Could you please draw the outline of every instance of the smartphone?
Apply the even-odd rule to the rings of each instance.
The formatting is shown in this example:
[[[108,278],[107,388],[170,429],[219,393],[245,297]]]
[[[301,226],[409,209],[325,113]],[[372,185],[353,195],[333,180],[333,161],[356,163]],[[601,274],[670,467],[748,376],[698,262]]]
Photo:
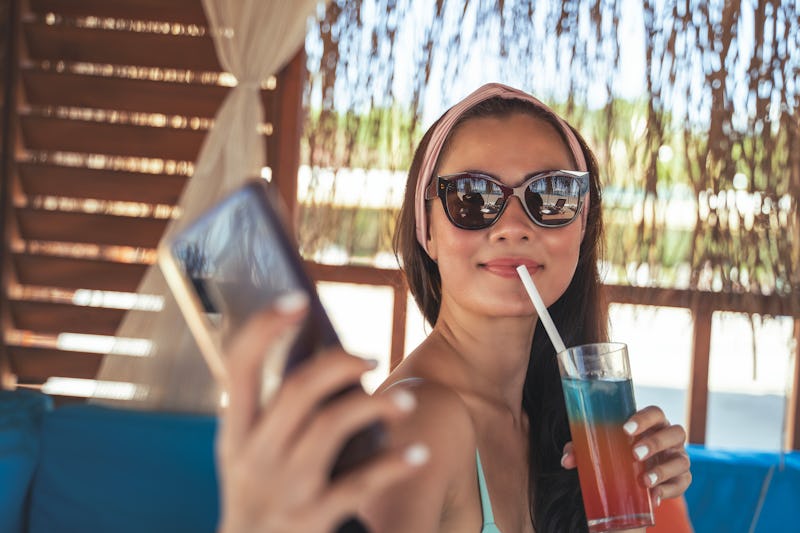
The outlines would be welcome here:
[[[297,334],[281,352],[270,354],[265,362],[262,384],[262,401],[267,401],[279,386],[282,379],[322,349],[339,345],[339,339],[320,301],[312,281],[305,270],[295,242],[287,230],[281,205],[264,179],[253,178],[161,242],[158,251],[159,264],[202,354],[215,377],[221,378],[225,373],[224,357],[226,345],[255,312],[271,306],[277,298],[289,292],[302,291],[308,296],[309,311]],[[372,424],[353,436],[341,452],[331,472],[332,477],[353,468],[379,451],[384,445],[385,430],[381,424]],[[361,385],[355,382],[340,393],[345,393]]]

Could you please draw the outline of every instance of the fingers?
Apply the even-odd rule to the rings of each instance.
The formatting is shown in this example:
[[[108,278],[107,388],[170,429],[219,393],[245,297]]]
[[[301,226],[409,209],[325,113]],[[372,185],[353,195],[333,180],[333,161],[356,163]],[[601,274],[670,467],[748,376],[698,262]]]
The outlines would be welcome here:
[[[359,389],[349,393],[326,406],[315,415],[311,424],[302,431],[302,435],[292,450],[292,455],[318,472],[329,472],[337,455],[351,436],[361,429],[380,420],[390,422],[414,410],[416,401],[412,393],[403,389],[398,389],[390,393],[371,397]]]
[[[649,469],[645,475],[645,483],[651,490],[653,497],[656,501],[666,498],[676,497],[684,493],[691,483],[690,460],[688,454],[683,450],[673,452],[665,452],[658,456],[658,462],[649,464]]]
[[[661,499],[676,497],[684,493],[691,482],[690,461],[688,454],[685,450],[686,433],[683,427],[669,424],[661,408],[650,406],[634,414],[624,425],[625,432],[634,437],[633,452],[635,459],[644,463],[647,469],[643,480],[651,490],[654,500],[659,503]]]
[[[286,379],[281,388],[267,407],[267,416],[263,416],[254,430],[248,446],[257,456],[265,449],[270,449],[280,453],[293,447],[301,429],[307,427],[311,418],[323,401],[346,388],[360,382],[361,375],[374,367],[374,362],[351,356],[339,349],[326,352],[305,363]],[[269,442],[269,446],[264,445]]]
[[[301,293],[290,293],[277,301],[273,309],[260,312],[249,321],[235,337],[228,348],[226,359],[226,366],[228,373],[228,382],[224,384],[228,395],[228,405],[222,421],[220,436],[220,447],[224,450],[238,450],[254,422],[260,409],[259,400],[261,385],[263,360],[269,351],[269,347],[296,328],[306,313],[307,297]]]
[[[337,523],[349,516],[354,515],[364,500],[366,494],[377,494],[394,484],[411,475],[417,469],[428,461],[430,454],[429,449],[424,445],[416,443],[404,448],[386,453],[351,472],[344,475],[331,485],[330,490],[320,499],[314,502],[315,510],[328,523]]]
[[[574,453],[574,447],[572,441],[568,441],[565,445],[563,449],[563,454],[561,460],[561,464],[563,468],[568,469],[572,469],[577,467],[577,462]]]
[[[633,453],[637,460],[642,461],[646,460],[666,450],[673,449],[682,449],[686,438],[685,430],[680,426],[674,425],[664,427],[656,431],[650,432],[635,440],[633,446]]]
[[[649,406],[640,410],[630,417],[623,426],[625,430],[629,435],[634,436],[640,435],[651,429],[669,425],[669,424],[662,410],[656,406]]]

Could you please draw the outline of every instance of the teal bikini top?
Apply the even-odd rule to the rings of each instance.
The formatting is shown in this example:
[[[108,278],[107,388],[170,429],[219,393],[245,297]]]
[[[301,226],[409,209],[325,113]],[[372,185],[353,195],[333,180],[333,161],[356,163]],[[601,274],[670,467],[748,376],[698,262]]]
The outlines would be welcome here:
[[[479,452],[476,450],[477,471],[483,519],[483,523],[481,533],[501,533],[501,532],[495,523],[489,494],[480,458]]]

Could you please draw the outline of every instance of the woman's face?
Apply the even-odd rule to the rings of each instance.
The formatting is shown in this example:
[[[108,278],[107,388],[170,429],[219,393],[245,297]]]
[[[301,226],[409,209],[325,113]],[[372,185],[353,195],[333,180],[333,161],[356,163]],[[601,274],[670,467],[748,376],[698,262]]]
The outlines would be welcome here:
[[[511,316],[529,316],[534,309],[515,270],[517,265],[526,264],[546,305],[554,303],[568,287],[577,265],[582,234],[580,217],[567,226],[559,228],[541,228],[529,219],[518,198],[512,197],[503,213],[493,226],[480,230],[465,230],[455,227],[447,218],[440,201],[435,201],[431,210],[428,249],[432,258],[437,261],[442,283],[442,313],[454,306],[470,312],[494,317]],[[515,114],[508,117],[470,119],[456,129],[440,162],[438,175],[447,175],[470,170],[495,176],[508,186],[518,186],[525,177],[540,171],[574,168],[568,149],[553,126],[543,120],[524,114]]]

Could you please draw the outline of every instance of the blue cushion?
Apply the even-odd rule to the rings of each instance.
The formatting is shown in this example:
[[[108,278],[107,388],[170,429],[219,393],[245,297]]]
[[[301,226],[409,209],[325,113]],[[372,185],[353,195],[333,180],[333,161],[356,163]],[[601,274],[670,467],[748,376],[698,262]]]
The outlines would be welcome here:
[[[39,428],[43,414],[51,406],[50,397],[34,391],[19,390],[15,391],[0,391],[0,532],[16,533],[23,531],[25,526],[25,501],[36,464],[39,447]]]
[[[213,417],[131,411],[90,405],[58,408],[47,415],[43,423],[41,457],[31,496],[30,533],[148,532],[159,533],[189,532],[198,533],[215,531],[218,515],[218,502],[213,450],[213,442],[216,423]]]
[[[757,511],[765,480],[773,467],[770,481],[766,488],[765,496],[754,533],[768,533],[790,531],[800,531],[800,462],[800,452],[793,452],[782,456],[773,452],[756,452],[712,450],[697,446],[688,446],[692,462],[693,481],[686,494],[691,520],[696,533],[748,532]]]

